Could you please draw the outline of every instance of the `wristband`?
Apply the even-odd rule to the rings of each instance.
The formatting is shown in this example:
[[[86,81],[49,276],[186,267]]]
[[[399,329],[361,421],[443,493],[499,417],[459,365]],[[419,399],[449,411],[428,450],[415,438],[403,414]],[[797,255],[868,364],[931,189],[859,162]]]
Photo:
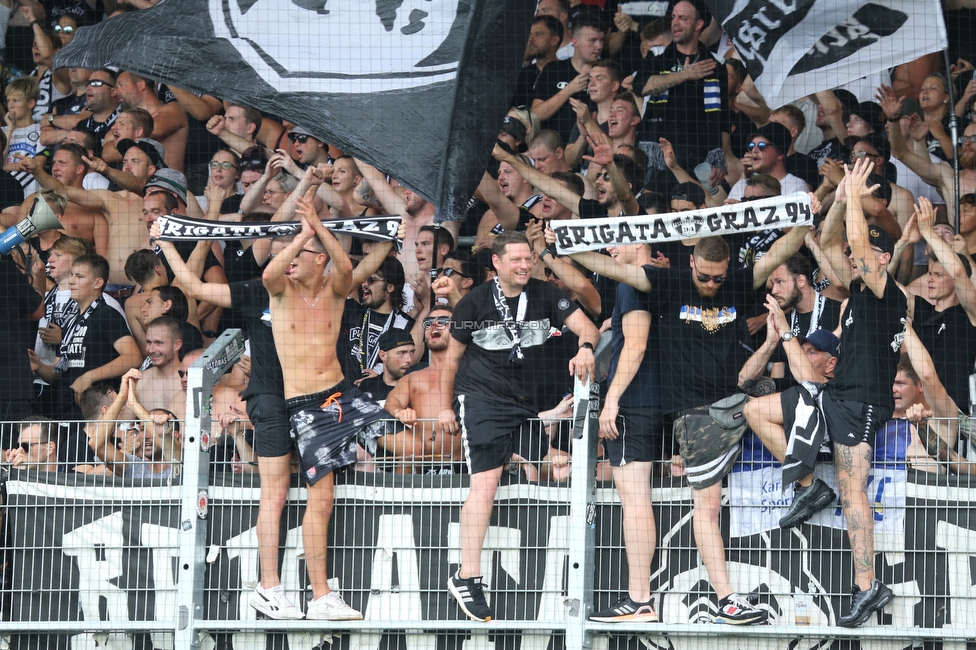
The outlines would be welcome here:
[[[34,20],[28,25],[31,26],[31,27],[35,25],[40,24],[40,21],[36,20]]]
[[[888,116],[887,118],[887,122],[897,122],[901,119],[901,115],[896,115],[898,116]]]
[[[544,248],[543,251],[538,254],[539,261],[543,260],[546,255],[550,254],[550,252],[548,248]]]

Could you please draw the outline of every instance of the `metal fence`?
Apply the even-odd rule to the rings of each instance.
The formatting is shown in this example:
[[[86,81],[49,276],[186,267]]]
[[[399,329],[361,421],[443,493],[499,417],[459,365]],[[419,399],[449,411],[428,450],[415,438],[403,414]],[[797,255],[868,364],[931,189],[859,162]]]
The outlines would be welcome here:
[[[898,455],[876,461],[869,489],[875,509],[877,575],[896,592],[896,600],[863,628],[849,631],[835,626],[852,583],[850,554],[840,508],[828,508],[803,527],[782,532],[776,524],[791,495],[782,491],[779,470],[750,438],[745,440],[742,460],[728,480],[722,519],[731,583],[770,613],[770,625],[744,628],[709,624],[718,606],[694,545],[691,490],[663,464],[652,481],[659,543],[650,576],[661,624],[587,623],[586,615],[612,603],[628,586],[619,502],[598,453],[589,390],[578,386],[575,419],[561,423],[572,446],[532,469],[515,463],[503,477],[482,557],[489,601],[499,619],[483,625],[466,621],[444,586],[460,561],[459,512],[467,491],[467,476],[449,453],[408,460],[378,458],[337,475],[336,501],[329,541],[331,583],[366,620],[346,623],[259,620],[246,598],[258,580],[256,518],[260,485],[245,458],[212,463],[213,451],[227,436],[213,436],[209,399],[214,383],[241,351],[240,337],[225,333],[191,369],[182,461],[168,478],[138,479],[13,469],[5,485],[7,534],[0,634],[11,648],[315,648],[568,648],[813,648],[859,644],[867,650],[883,650],[938,643],[954,648],[972,645],[976,620],[976,523],[970,516],[976,490],[965,473],[942,473],[947,465],[934,461],[916,470]],[[301,526],[305,493],[295,474],[282,521],[280,578],[293,603],[308,600]],[[539,433],[554,434],[555,423],[539,421]],[[833,480],[829,462],[817,469],[827,482]]]

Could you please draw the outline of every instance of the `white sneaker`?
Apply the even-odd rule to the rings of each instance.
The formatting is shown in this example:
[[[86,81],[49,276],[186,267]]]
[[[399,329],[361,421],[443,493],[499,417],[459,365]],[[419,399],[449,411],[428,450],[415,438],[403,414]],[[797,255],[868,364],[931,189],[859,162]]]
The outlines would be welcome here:
[[[363,620],[363,615],[358,611],[346,604],[338,592],[333,591],[318,599],[309,602],[307,613],[307,619],[312,620],[329,620],[334,621]]]
[[[279,585],[270,589],[263,589],[259,583],[249,597],[249,605],[254,609],[272,619],[279,620],[299,620],[305,617],[302,611],[291,602],[285,594],[283,587]]]

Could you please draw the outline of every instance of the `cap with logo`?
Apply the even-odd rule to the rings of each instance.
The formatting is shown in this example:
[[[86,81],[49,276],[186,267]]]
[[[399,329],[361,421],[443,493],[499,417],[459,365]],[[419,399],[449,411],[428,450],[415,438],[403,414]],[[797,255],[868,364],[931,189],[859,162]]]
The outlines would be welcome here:
[[[395,329],[389,330],[382,335],[379,340],[379,346],[380,350],[386,352],[402,346],[415,345],[415,342],[409,332]]]
[[[874,225],[870,225],[868,231],[870,244],[879,248],[885,253],[892,254],[894,250],[895,243],[891,235],[883,229]]]
[[[819,329],[806,336],[801,336],[796,338],[800,344],[809,343],[816,349],[830,354],[835,357],[839,357],[840,351],[840,341],[830,330]]]

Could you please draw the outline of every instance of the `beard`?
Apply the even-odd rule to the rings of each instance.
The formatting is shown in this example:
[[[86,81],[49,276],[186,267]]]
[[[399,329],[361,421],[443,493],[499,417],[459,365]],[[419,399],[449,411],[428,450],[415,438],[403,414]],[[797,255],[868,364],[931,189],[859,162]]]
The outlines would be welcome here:
[[[794,286],[791,292],[781,301],[777,300],[779,303],[782,310],[786,312],[797,307],[802,298],[802,294],[796,286]]]
[[[965,169],[976,169],[976,151],[969,151],[960,153],[959,158],[960,166]]]

